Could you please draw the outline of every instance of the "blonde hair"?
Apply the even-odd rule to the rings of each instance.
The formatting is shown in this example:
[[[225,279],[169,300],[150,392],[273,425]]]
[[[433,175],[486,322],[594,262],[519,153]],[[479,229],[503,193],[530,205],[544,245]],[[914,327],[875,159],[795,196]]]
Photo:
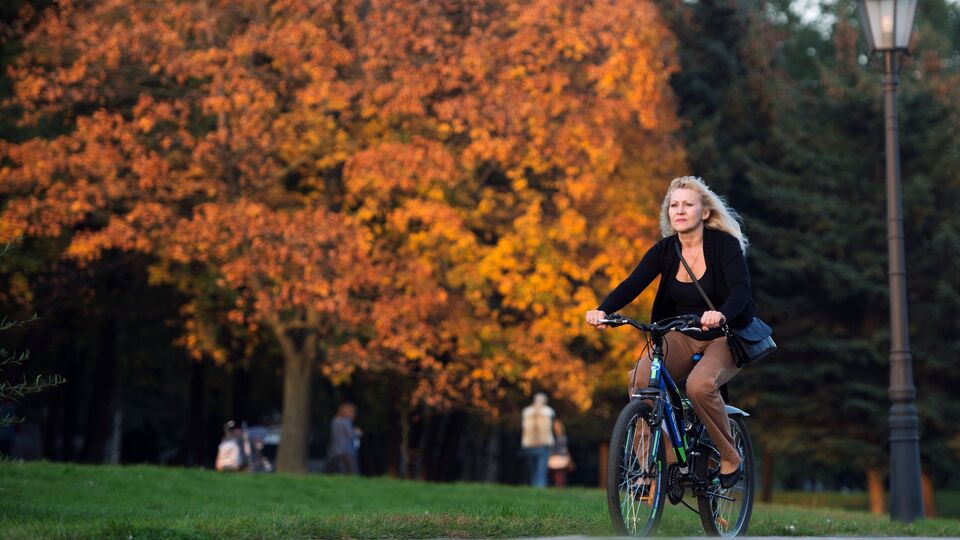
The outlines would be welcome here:
[[[703,222],[706,228],[724,231],[733,236],[739,241],[742,250],[745,254],[749,243],[741,228],[742,220],[735,210],[729,207],[722,197],[713,192],[699,177],[689,176],[674,178],[669,186],[661,207],[660,218],[661,236],[666,237],[676,233],[670,223],[669,214],[669,209],[671,194],[678,189],[690,189],[699,193],[704,209],[709,210],[709,217]]]

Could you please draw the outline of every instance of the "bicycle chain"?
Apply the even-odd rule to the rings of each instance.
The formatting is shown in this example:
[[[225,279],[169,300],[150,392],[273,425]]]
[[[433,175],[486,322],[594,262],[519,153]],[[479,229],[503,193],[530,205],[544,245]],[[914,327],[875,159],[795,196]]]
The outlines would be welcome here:
[[[680,466],[676,463],[674,463],[669,466],[667,475],[668,479],[668,489],[667,494],[669,502],[674,505],[678,504],[682,501],[685,489],[682,484],[682,474]]]

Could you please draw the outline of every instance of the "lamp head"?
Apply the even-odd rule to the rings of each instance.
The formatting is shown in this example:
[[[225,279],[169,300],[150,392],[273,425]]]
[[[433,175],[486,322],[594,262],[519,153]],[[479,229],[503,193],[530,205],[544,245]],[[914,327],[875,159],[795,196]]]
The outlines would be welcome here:
[[[857,5],[858,17],[863,28],[870,48],[870,52],[897,51],[907,50],[912,32],[917,5],[917,0],[858,0]]]

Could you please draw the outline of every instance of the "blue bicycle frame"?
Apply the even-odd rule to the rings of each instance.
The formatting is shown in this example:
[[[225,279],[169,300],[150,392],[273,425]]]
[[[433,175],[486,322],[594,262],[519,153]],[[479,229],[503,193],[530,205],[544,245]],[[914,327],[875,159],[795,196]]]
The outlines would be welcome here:
[[[684,400],[677,385],[673,380],[668,371],[662,368],[660,345],[656,345],[652,356],[651,371],[648,387],[639,391],[631,396],[632,398],[653,399],[659,410],[654,410],[650,417],[651,430],[655,429],[656,433],[653,437],[654,451],[658,450],[661,430],[656,428],[663,423],[665,427],[675,454],[679,467],[684,468],[688,466],[688,445],[684,414]],[[694,362],[700,361],[701,354],[695,354],[693,358]],[[658,399],[664,395],[668,399]]]

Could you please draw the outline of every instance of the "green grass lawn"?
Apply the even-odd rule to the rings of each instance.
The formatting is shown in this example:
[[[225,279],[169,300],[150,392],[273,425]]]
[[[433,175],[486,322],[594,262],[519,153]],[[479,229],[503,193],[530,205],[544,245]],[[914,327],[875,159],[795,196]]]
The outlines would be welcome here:
[[[567,535],[611,535],[603,492],[593,489],[541,490],[485,484],[434,484],[378,478],[226,474],[203,470],[141,466],[117,467],[42,463],[1,463],[0,468],[0,538],[187,538],[361,538],[510,537]],[[945,519],[904,526],[863,512],[815,509],[781,505],[757,505],[750,530],[752,535],[903,535],[960,536],[960,521]],[[702,536],[697,516],[682,507],[668,507],[658,533],[668,536]]]
[[[804,492],[793,491],[789,492],[773,492],[773,503],[809,507],[825,507],[849,510],[864,511],[869,510],[869,498],[867,492],[857,492],[843,493],[827,491],[821,492]],[[935,502],[939,516],[949,518],[960,519],[960,492],[954,491],[937,491]]]

